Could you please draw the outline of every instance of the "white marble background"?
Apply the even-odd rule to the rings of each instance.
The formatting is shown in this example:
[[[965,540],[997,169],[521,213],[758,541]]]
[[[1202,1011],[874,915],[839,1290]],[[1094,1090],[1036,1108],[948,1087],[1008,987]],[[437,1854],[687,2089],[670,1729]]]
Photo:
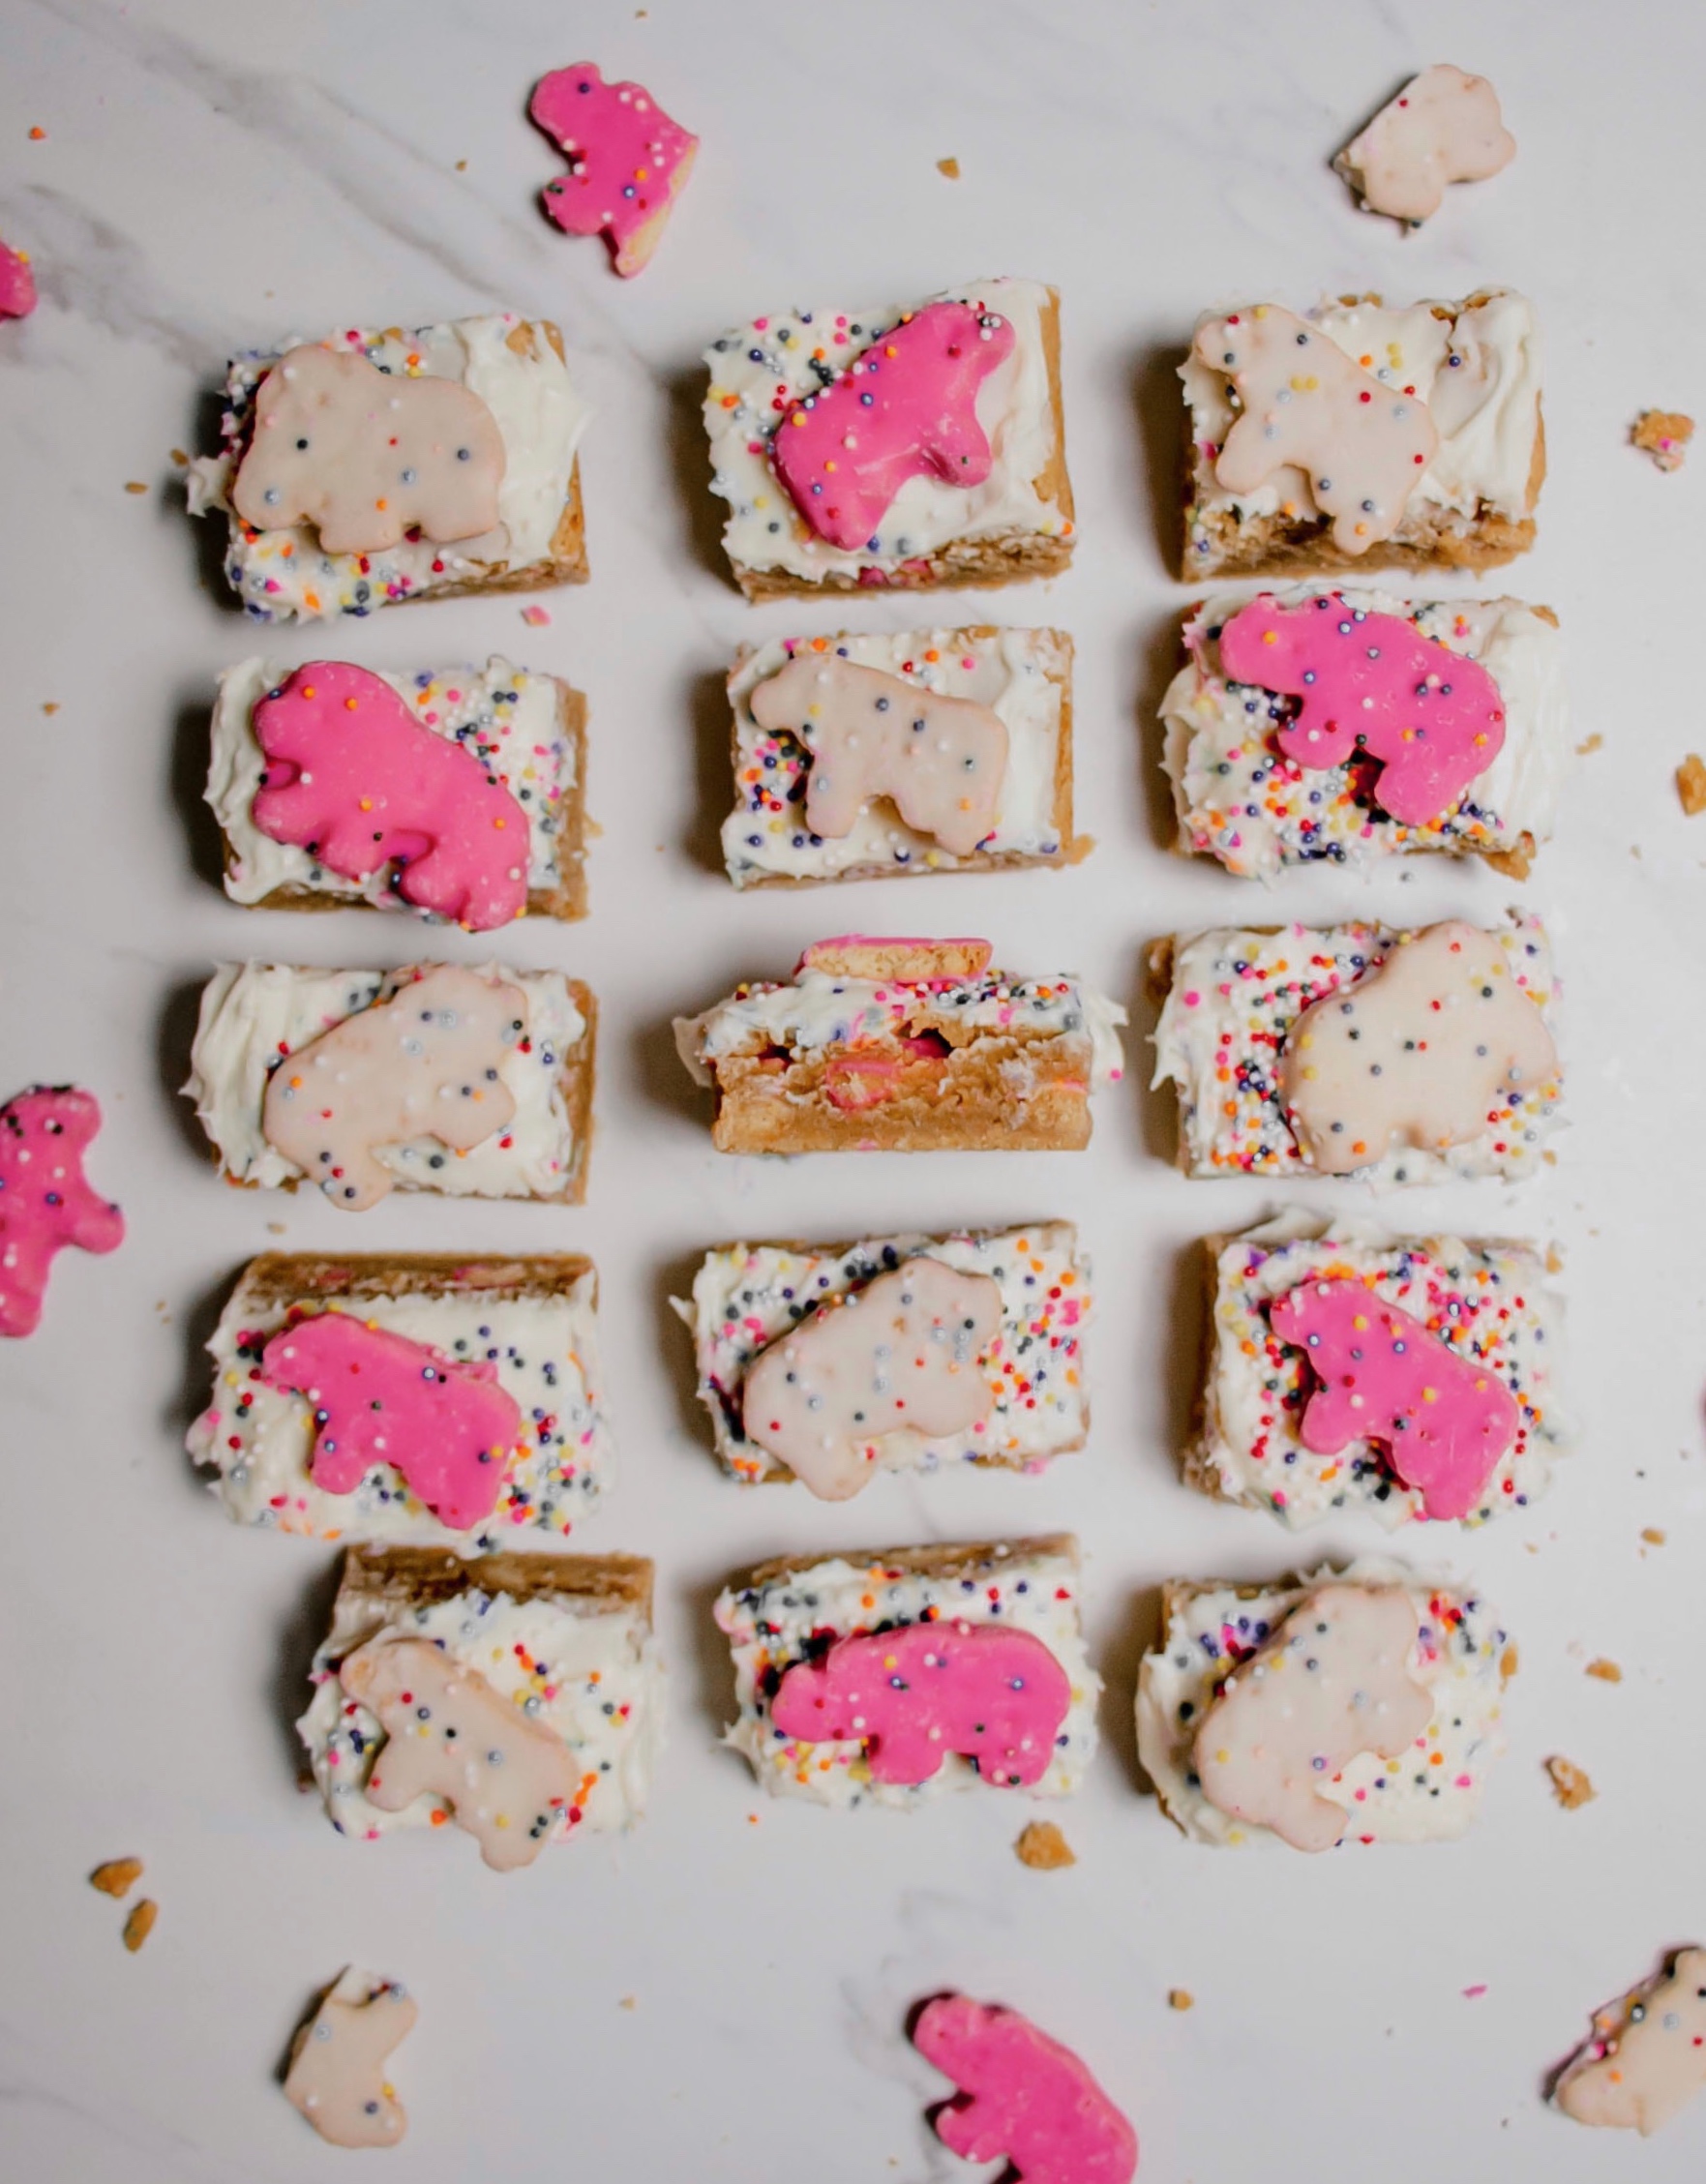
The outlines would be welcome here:
[[[1698,964],[1706,823],[1681,818],[1669,776],[1702,723],[1700,513],[1706,460],[1664,479],[1624,444],[1640,406],[1706,410],[1701,15],[1654,0],[1549,6],[880,0],[622,4],[7,0],[0,7],[0,233],[35,252],[44,307],[0,334],[5,674],[0,691],[0,1088],[75,1077],[109,1111],[92,1167],[132,1223],[117,1258],[62,1260],[43,1332],[0,1356],[6,1763],[0,1771],[0,2169],[35,2184],[270,2184],[336,2173],[272,2078],[306,1997],[350,1958],[407,1982],[423,2013],[396,2072],[413,2125],[387,2171],[412,2180],[944,2178],[920,2114],[936,2081],[899,2038],[907,2005],[944,1984],[1018,2004],[1081,2049],[1135,2118],[1152,2179],[1697,2178],[1706,2103],[1649,2146],[1575,2130],[1541,2105],[1544,2072],[1663,1946],[1704,1937],[1702,1033]],[[755,1164],[719,1159],[667,1048],[666,1018],[850,924],[988,931],[1015,968],[1072,968],[1134,996],[1141,945],[1160,930],[1243,914],[1491,912],[1511,890],[1487,874],[1297,875],[1270,900],[1165,853],[1152,716],[1184,594],[1174,579],[1172,357],[1204,302],[1353,287],[1445,295],[1502,279],[1535,294],[1548,331],[1551,464],[1538,549],[1511,583],[1564,615],[1585,760],[1533,889],[1562,942],[1575,1125],[1541,1183],[1409,1200],[1406,1216],[1556,1236],[1568,1255],[1582,1446],[1543,1507],[1433,1554],[1485,1584],[1522,1645],[1509,1755],[1475,1836],[1432,1852],[1223,1857],[1183,1845],[1134,1784],[1128,1694],[1164,1575],[1280,1571],[1292,1543],[1264,1519],[1191,1498],[1173,1470],[1192,1349],[1187,1246],[1272,1202],[1260,1185],[1186,1183],[1159,1156],[1167,1112],[1128,1080],[1085,1156]],[[252,638],[202,581],[168,451],[193,446],[228,344],[503,307],[556,316],[598,415],[584,456],[593,577],[534,632],[499,598],[273,639],[289,661],[334,646],[386,668],[511,649],[592,695],[593,918],[523,929],[510,953],[588,975],[604,1001],[599,1145],[584,1212],[393,1200],[352,1233],[330,1207],[224,1190],[176,1102],[192,987],[223,953],[402,961],[418,942],[404,921],[240,912],[198,871],[195,804],[211,679]],[[623,1472],[584,1543],[658,1557],[671,1737],[650,1819],[619,1847],[589,1840],[501,1880],[456,1837],[351,1846],[294,1789],[290,1719],[333,1556],[227,1526],[178,1452],[211,1300],[278,1222],[291,1246],[589,1247],[599,1260]],[[1081,810],[1100,848],[1078,871],[738,901],[706,860],[727,786],[713,676],[738,639],[839,618],[744,606],[708,558],[696,354],[729,321],[770,306],[904,298],[995,269],[1045,275],[1064,290],[1066,404],[1083,543],[1070,578],[972,606],[1076,634]],[[689,1411],[666,1292],[714,1241],[1062,1212],[1079,1217],[1101,1272],[1093,1447],[1047,1476],[881,1483],[852,1509],[725,1483]],[[715,1748],[727,1685],[705,1608],[725,1573],[766,1552],[1064,1526],[1086,1541],[1092,1636],[1111,1684],[1103,1759],[1065,1821],[1078,1868],[1038,1876],[1013,1859],[1019,1806],[982,1793],[909,1820],[762,1808],[741,1764]],[[554,154],[523,117],[533,78],[583,56],[644,80],[704,138],[698,174],[651,270],[629,285],[536,213]],[[1492,75],[1522,149],[1413,239],[1356,214],[1325,160],[1407,71],[1441,57]],[[135,1851],[162,1921],[135,1960],[87,1869]],[[1556,1750],[1592,1771],[1599,1801],[1562,1813],[1540,1767]],[[904,600],[849,606],[856,627],[904,627]],[[1350,1521],[1318,1536],[1323,1553],[1374,1542]]]

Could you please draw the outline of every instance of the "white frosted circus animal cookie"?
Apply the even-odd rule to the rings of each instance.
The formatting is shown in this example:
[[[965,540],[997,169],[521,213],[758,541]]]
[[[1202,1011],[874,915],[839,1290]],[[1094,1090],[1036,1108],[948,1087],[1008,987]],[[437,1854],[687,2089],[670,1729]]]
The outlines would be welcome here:
[[[1439,210],[1448,184],[1485,179],[1501,171],[1515,155],[1515,141],[1504,127],[1497,94],[1489,79],[1439,63],[1412,78],[1338,155],[1332,164],[1362,198],[1364,210],[1419,225]]]
[[[1593,2127],[1631,2128],[1648,2137],[1672,2119],[1706,2086],[1706,1948],[1681,1950],[1665,1974],[1637,1988],[1617,2003],[1596,2015],[1594,2037],[1559,2076],[1554,2096],[1558,2107],[1574,2120]]]
[[[390,2055],[414,2027],[418,2008],[399,1986],[346,1968],[295,2037],[284,2087],[286,2096],[325,2141],[345,2148],[384,2147],[399,2144],[406,2131],[406,2114],[385,2075]]]

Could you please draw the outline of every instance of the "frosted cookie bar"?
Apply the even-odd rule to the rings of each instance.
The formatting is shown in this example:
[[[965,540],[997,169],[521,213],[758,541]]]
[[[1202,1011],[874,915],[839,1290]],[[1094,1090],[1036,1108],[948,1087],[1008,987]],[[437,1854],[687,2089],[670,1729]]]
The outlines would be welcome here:
[[[1395,1563],[1372,1559],[1276,1585],[1175,1582],[1163,1588],[1161,1644],[1141,1661],[1136,1707],[1139,1754],[1166,1814],[1190,1840],[1218,1847],[1277,1841],[1315,1852],[1346,1840],[1399,1843],[1452,1840],[1465,1833],[1478,1813],[1487,1771],[1503,1750],[1503,1688],[1515,1671],[1516,1653],[1489,1605],[1471,1590],[1422,1577]]]
[[[292,1189],[309,1181],[342,1210],[361,1212],[397,1188],[485,1198],[522,1197],[579,1204],[584,1196],[593,1092],[595,1004],[586,987],[557,972],[418,964],[394,971],[324,971],[251,962],[222,965],[204,991],[186,1094],[194,1100],[223,1174],[236,1184]]]
[[[530,1864],[547,1842],[627,1828],[645,1810],[662,1725],[662,1666],[651,1627],[652,1563],[636,1557],[501,1553],[467,1561],[436,1548],[352,1548],[346,1555],[329,1630],[314,1658],[312,1701],[296,1726],[328,1813],[342,1835],[369,1841],[399,1828],[455,1827],[475,1837],[486,1864],[500,1870]]]
[[[1456,921],[1406,933],[1364,921],[1329,928],[1222,929],[1158,942],[1151,955],[1152,973],[1163,998],[1156,1036],[1155,1085],[1172,1081],[1180,1101],[1180,1166],[1190,1176],[1355,1174],[1382,1185],[1489,1176],[1516,1181],[1536,1168],[1562,1094],[1562,1072],[1549,1023],[1555,989],[1548,940],[1538,917],[1514,912],[1490,931]]]
[[[422,596],[533,588],[584,580],[588,576],[577,450],[589,414],[570,381],[558,327],[505,313],[414,329],[355,329],[273,351],[244,351],[228,367],[222,452],[190,466],[190,512],[228,519],[227,579],[251,615],[265,621],[367,613],[380,606]]]
[[[322,1256],[268,1253],[245,1269],[207,1347],[215,1367],[212,1396],[187,1442],[231,1519],[311,1538],[450,1543],[479,1553],[532,1536],[564,1537],[596,1507],[611,1474],[612,1445],[596,1331],[597,1276],[588,1259],[561,1254],[509,1259],[415,1254]]]
[[[1001,277],[905,306],[772,313],[724,334],[704,354],[711,378],[703,405],[716,493],[730,504],[723,539],[736,581],[750,599],[877,586],[993,585],[1061,573],[1068,564],[1075,537],[1061,404],[1058,294],[1039,283]]]
[[[567,683],[493,657],[486,666],[423,669],[408,674],[376,673],[343,662],[314,662],[297,669],[252,657],[222,675],[214,713],[206,797],[224,838],[224,892],[245,907],[321,910],[353,906],[411,911],[487,931],[526,913],[571,920],[585,914],[585,699]]]
[[[1183,626],[1186,661],[1163,697],[1164,767],[1173,786],[1182,853],[1212,856],[1237,876],[1270,880],[1284,867],[1322,861],[1365,868],[1391,855],[1425,852],[1479,855],[1512,877],[1524,878],[1538,846],[1551,836],[1563,779],[1573,761],[1556,616],[1515,600],[1410,602],[1381,591],[1303,589],[1249,600],[1223,594],[1203,602]]]
[[[710,1417],[718,1454],[730,1475],[747,1483],[800,1478],[820,1495],[857,1490],[880,1470],[930,1471],[959,1461],[1031,1471],[1085,1444],[1089,1418],[1080,1337],[1092,1306],[1090,1272],[1070,1222],[1040,1222],[1018,1228],[938,1237],[911,1234],[839,1245],[736,1244],[709,1253],[695,1278],[691,1301],[675,1299],[673,1307],[693,1331],[701,1399]]]
[[[808,1561],[772,1560],[732,1582],[715,1603],[715,1620],[732,1644],[738,1713],[724,1741],[746,1757],[766,1791],[842,1809],[878,1804],[908,1810],[947,1791],[983,1784],[1061,1797],[1078,1789],[1094,1752],[1100,1679],[1088,1663],[1080,1630],[1078,1542],[1061,1535],[983,1544],[902,1548]]]
[[[1090,1092],[1120,1077],[1123,1066],[1118,1032],[1125,1012],[1068,974],[1027,980],[990,970],[991,946],[982,941],[882,940],[853,936],[817,943],[805,952],[792,981],[746,983],[710,1010],[675,1022],[677,1049],[692,1075],[717,1094],[712,1139],[718,1151],[738,1152],[876,1150],[1082,1150],[1091,1136]]]
[[[1384,566],[1482,568],[1506,562],[1534,543],[1534,510],[1545,470],[1539,335],[1532,305],[1514,291],[1491,288],[1458,301],[1387,308],[1378,296],[1338,298],[1302,318],[1272,302],[1204,314],[1182,370],[1189,437],[1184,562],[1185,579]]]
[[[736,803],[721,831],[729,876],[740,887],[1076,861],[1089,848],[1072,833],[1071,639],[1053,629],[1001,629],[980,627],[780,640],[741,654],[729,675]]]

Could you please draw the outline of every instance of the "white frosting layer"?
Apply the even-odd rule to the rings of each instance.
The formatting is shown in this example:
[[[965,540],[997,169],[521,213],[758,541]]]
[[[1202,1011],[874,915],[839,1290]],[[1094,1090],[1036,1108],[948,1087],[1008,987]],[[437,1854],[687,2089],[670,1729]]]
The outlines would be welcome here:
[[[261,1127],[266,1080],[279,1061],[407,979],[410,967],[390,974],[373,971],[315,971],[256,962],[221,965],[203,994],[187,1092],[230,1179],[272,1188],[303,1179],[304,1172],[268,1142]],[[376,1156],[397,1178],[399,1187],[457,1196],[551,1198],[560,1196],[577,1152],[562,1085],[563,1060],[587,1036],[587,1027],[560,972],[517,972],[490,965],[491,972],[519,987],[528,1002],[527,1032],[522,1047],[507,1051],[498,1072],[517,1103],[512,1123],[464,1155],[449,1152],[435,1137],[381,1149]]]
[[[1003,853],[1058,856],[1064,847],[1056,818],[1056,788],[1071,642],[1054,630],[1003,629],[980,635],[965,630],[913,630],[890,636],[840,635],[831,640],[778,640],[742,659],[729,679],[735,725],[735,807],[722,827],[723,849],[731,879],[737,887],[773,874],[798,879],[834,880],[855,867],[916,872],[963,869]],[[1008,749],[994,832],[972,858],[957,857],[904,823],[888,800],[864,807],[849,835],[822,840],[807,829],[804,815],[805,752],[793,736],[766,734],[752,715],[751,693],[815,641],[830,656],[897,675],[908,685],[989,706],[1008,728]]]
[[[815,583],[833,573],[855,575],[861,568],[891,569],[955,542],[1030,535],[1063,537],[1072,527],[1058,500],[1041,498],[1034,485],[1057,452],[1057,433],[1042,321],[1051,292],[1040,283],[1000,277],[912,303],[850,313],[833,309],[774,314],[731,330],[704,353],[711,378],[703,411],[713,465],[712,489],[731,504],[723,541],[733,563],[751,570],[781,570]],[[769,464],[768,442],[790,404],[828,383],[908,312],[941,301],[969,302],[1002,315],[1014,326],[1014,349],[980,385],[974,409],[995,458],[986,480],[969,489],[921,475],[906,482],[882,520],[877,550],[841,551],[809,529]]]

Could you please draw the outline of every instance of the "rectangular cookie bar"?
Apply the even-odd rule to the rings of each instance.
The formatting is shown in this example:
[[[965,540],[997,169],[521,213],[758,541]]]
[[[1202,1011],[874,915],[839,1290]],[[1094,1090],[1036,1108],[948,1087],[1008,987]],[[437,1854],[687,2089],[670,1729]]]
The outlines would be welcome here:
[[[1213,857],[1237,876],[1271,880],[1284,867],[1326,861],[1363,869],[1391,855],[1426,852],[1478,855],[1511,877],[1525,878],[1537,847],[1551,836],[1562,782],[1573,760],[1556,615],[1513,599],[1408,601],[1379,590],[1308,587],[1250,601],[1221,593],[1195,608],[1182,632],[1187,659],[1161,701],[1165,769],[1174,789],[1180,852]]]
[[[514,843],[513,885],[489,912],[466,914],[467,870],[448,875],[452,889],[462,883],[463,923],[485,930],[523,912],[567,920],[585,915],[585,698],[567,683],[493,657],[485,665],[420,670],[408,674],[378,673],[322,662],[298,671],[259,658],[247,659],[222,675],[214,713],[206,798],[223,831],[225,894],[248,908],[322,910],[358,906],[431,912],[438,903],[419,889],[405,895],[414,860],[434,850],[463,816],[457,799],[488,793],[502,805],[503,846]],[[310,742],[281,737],[266,720],[270,750],[263,750],[256,724],[256,705],[299,693],[310,713],[334,685],[382,685],[407,711],[392,715],[380,692],[362,689],[361,704],[374,698],[387,716],[349,780],[358,810],[322,799],[307,825],[255,807],[257,793],[284,779],[304,794],[311,789],[318,754]],[[335,823],[363,843],[380,841],[376,863],[334,856],[326,838]],[[447,744],[466,764],[446,783],[425,763],[442,758],[426,737]],[[372,827],[373,815],[404,836],[401,853]],[[339,694],[326,734],[344,725],[348,696]]]
[[[220,965],[202,997],[186,1094],[194,1100],[223,1175],[245,1187],[287,1187],[317,1182],[334,1205],[360,1212],[395,1187],[479,1198],[524,1198],[579,1204],[584,1195],[594,1080],[595,1004],[587,987],[558,972],[415,965],[394,971],[324,970],[252,962]]]
[[[736,802],[721,832],[729,876],[737,888],[1078,861],[1090,845],[1072,837],[1071,638],[1054,630],[982,627],[779,640],[741,653],[729,677]]]
[[[1205,1239],[1207,1306],[1203,1391],[1183,1468],[1188,1483],[1213,1497],[1270,1512],[1296,1530],[1341,1511],[1364,1511],[1389,1527],[1446,1511],[1472,1526],[1539,1499],[1569,1438],[1554,1388],[1562,1362],[1563,1310],[1541,1252],[1531,1243],[1500,1239],[1393,1238],[1367,1222],[1291,1212],[1237,1237]],[[1365,1383],[1363,1405],[1329,1429],[1325,1415],[1304,1416],[1327,1379],[1357,1369],[1330,1350],[1330,1336],[1282,1308],[1282,1301],[1312,1284],[1358,1300],[1360,1316],[1383,1304],[1422,1324],[1392,1331],[1422,1384],[1392,1408],[1380,1403],[1381,1384]],[[1498,1431],[1464,1433],[1463,1382],[1495,1386]],[[1440,1448],[1440,1427],[1458,1433],[1458,1447]]]
[[[505,313],[416,328],[354,329],[276,351],[242,352],[229,364],[220,454],[191,464],[189,510],[228,519],[227,579],[250,615],[262,621],[326,618],[426,596],[534,588],[585,580],[588,573],[577,452],[589,413],[572,385],[557,326]],[[266,459],[251,468],[258,430],[280,440],[283,469]],[[366,529],[374,512],[390,521]]]
[[[645,1810],[662,1726],[662,1667],[651,1621],[653,1565],[635,1556],[500,1553],[465,1561],[441,1548],[356,1547],[347,1551],[330,1624],[310,1671],[314,1694],[296,1727],[329,1816],[342,1835],[368,1841],[396,1829],[454,1826],[477,1835],[487,1863],[503,1868],[528,1863],[544,1843],[628,1828]],[[419,1691],[398,1690],[417,1660],[435,1678],[428,1723],[419,1723]],[[406,1649],[395,1662],[383,1658],[393,1646]],[[458,1730],[458,1744],[434,1733]]]
[[[1076,1792],[1094,1753],[1100,1679],[1087,1660],[1080,1625],[1078,1546],[1068,1534],[986,1543],[860,1551],[815,1561],[779,1558],[733,1579],[714,1604],[715,1620],[731,1642],[738,1712],[724,1741],[746,1757],[766,1791],[842,1809],[880,1804],[905,1810],[980,1781],[1061,1797]],[[1014,1677],[1029,1682],[1028,1698],[1054,1702],[1020,1718],[1018,1736],[1001,1716]],[[793,1724],[796,1709],[835,1733],[807,1737]],[[987,1644],[998,1631],[1021,1635],[1014,1659]],[[985,1701],[959,1711],[936,1680]],[[874,1658],[880,1685],[863,1689],[867,1654]],[[888,1654],[915,1672],[915,1680],[900,1681]],[[989,1742],[973,1735],[980,1718]]]
[[[753,981],[699,1016],[675,1020],[677,1051],[695,1079],[716,1091],[713,1143],[720,1152],[788,1153],[823,1151],[1082,1150],[1091,1136],[1090,1092],[1121,1076],[1123,1010],[1069,974],[1025,980],[991,970],[988,942],[852,938],[815,943],[789,982]]]
[[[1183,574],[1189,580],[1384,566],[1484,568],[1506,562],[1534,543],[1534,511],[1545,470],[1539,334],[1532,304],[1514,291],[1490,288],[1462,299],[1387,308],[1378,296],[1339,297],[1302,318],[1272,303],[1204,314],[1182,370],[1189,440]]]
[[[587,1258],[555,1254],[507,1258],[267,1253],[245,1268],[207,1346],[215,1368],[211,1402],[190,1430],[187,1446],[232,1520],[312,1538],[445,1543],[483,1553],[535,1537],[563,1538],[598,1505],[612,1470],[612,1444],[596,1331],[597,1274]],[[332,1373],[355,1371],[387,1411],[377,1424],[349,1414]]]
[[[718,1455],[730,1475],[747,1483],[789,1480],[796,1474],[745,1422],[749,1376],[760,1359],[796,1331],[807,1319],[867,1295],[873,1284],[923,1256],[990,1281],[999,1293],[998,1331],[979,1352],[984,1399],[972,1421],[947,1430],[877,1434],[867,1451],[875,1468],[927,1471],[961,1461],[1031,1471],[1085,1445],[1090,1416],[1081,1360],[1081,1331],[1092,1312],[1092,1283],[1072,1223],[1048,1220],[1014,1228],[934,1237],[910,1234],[837,1245],[734,1244],[708,1254],[694,1280],[692,1301],[674,1300],[674,1309],[693,1331],[701,1399],[711,1420]]]
[[[1189,1840],[1217,1847],[1286,1841],[1301,1849],[1330,1848],[1334,1840],[1401,1843],[1455,1840],[1477,1817],[1489,1766],[1503,1753],[1503,1690],[1516,1667],[1516,1653],[1489,1604],[1471,1589],[1425,1577],[1382,1558],[1270,1585],[1175,1581],[1162,1587],[1162,1639],[1140,1665],[1136,1708],[1139,1757],[1166,1814]],[[1287,1678],[1322,1677],[1294,1709],[1304,1751],[1291,1748],[1287,1730],[1258,1712],[1262,1686],[1235,1673],[1256,1655],[1276,1709],[1286,1702]],[[1384,1724],[1386,1752],[1365,1744],[1372,1720]],[[1238,1714],[1230,1713],[1229,1681],[1240,1693]],[[1370,1606],[1345,1595],[1384,1595]]]
[[[1038,283],[999,277],[905,306],[771,313],[729,331],[704,353],[711,379],[703,404],[716,493],[730,504],[723,539],[736,580],[749,599],[883,586],[993,585],[1058,574],[1068,565],[1076,537],[1062,414],[1058,292]]]

